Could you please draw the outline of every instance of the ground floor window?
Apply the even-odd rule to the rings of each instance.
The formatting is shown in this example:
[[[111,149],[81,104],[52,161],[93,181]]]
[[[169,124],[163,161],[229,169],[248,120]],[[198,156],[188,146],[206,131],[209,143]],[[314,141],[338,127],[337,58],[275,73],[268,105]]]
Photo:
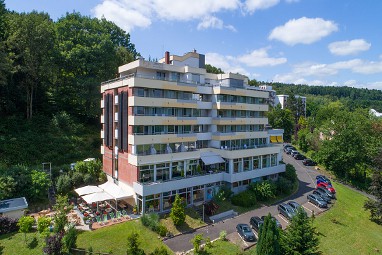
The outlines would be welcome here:
[[[199,202],[204,201],[204,185],[199,185],[201,186],[194,186],[193,189],[193,202],[196,203],[194,202]]]
[[[146,196],[145,205],[145,211],[148,212],[159,212],[160,210],[160,194],[153,194],[155,195]]]

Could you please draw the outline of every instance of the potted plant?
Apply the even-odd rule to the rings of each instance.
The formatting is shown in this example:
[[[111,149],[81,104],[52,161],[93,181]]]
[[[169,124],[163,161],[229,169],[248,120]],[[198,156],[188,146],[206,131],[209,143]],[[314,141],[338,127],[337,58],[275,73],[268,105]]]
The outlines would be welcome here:
[[[134,205],[133,210],[133,214],[136,214],[134,215],[138,214],[138,206],[136,205]]]
[[[197,169],[196,167],[197,174],[200,174],[198,175],[202,174],[202,170],[200,165],[197,165]]]

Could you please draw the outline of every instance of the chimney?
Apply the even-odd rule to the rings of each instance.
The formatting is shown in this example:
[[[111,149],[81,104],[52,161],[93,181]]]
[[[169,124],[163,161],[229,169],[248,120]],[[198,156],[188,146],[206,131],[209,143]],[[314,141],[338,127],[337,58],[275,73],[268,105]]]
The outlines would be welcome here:
[[[165,64],[170,64],[170,55],[169,51],[166,51],[165,54]]]

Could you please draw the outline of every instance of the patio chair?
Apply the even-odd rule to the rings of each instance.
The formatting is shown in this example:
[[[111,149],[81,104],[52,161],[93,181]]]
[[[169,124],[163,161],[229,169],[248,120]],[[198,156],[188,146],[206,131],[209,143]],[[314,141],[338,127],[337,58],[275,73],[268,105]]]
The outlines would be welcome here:
[[[103,219],[104,224],[105,226],[108,222],[107,214],[104,214],[103,217]]]
[[[122,216],[127,219],[128,218],[129,218],[128,214],[126,210],[122,210]]]
[[[116,222],[116,218],[114,212],[110,212],[109,215],[112,221],[115,222]]]
[[[102,221],[101,217],[100,216],[96,216],[96,219],[99,225],[103,226],[104,224]]]
[[[116,216],[118,221],[122,221],[122,215],[120,211],[117,211],[117,215]]]

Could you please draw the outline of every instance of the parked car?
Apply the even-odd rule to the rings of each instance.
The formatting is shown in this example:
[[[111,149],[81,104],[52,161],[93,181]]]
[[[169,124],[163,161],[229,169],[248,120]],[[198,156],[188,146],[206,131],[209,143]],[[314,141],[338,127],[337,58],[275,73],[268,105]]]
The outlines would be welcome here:
[[[296,160],[303,160],[307,158],[303,155],[301,154],[295,154],[294,157]]]
[[[325,182],[331,184],[331,183],[330,179],[323,175],[317,175],[316,177],[317,183],[320,182]]]
[[[326,195],[332,199],[336,199],[335,193],[330,192],[329,190],[323,187],[320,186],[315,189],[325,193]]]
[[[308,201],[317,206],[321,208],[323,208],[327,207],[327,202],[326,202],[319,196],[315,194],[308,194],[307,197]]]
[[[238,234],[246,241],[254,242],[256,239],[254,234],[249,226],[250,225],[244,224],[238,224],[236,227]]]
[[[258,233],[259,233],[259,231],[264,222],[263,221],[260,217],[256,216],[252,217],[251,216],[250,223],[250,224],[254,230]]]
[[[294,156],[294,155],[299,153],[300,152],[296,150],[292,150],[290,154],[293,158]]]
[[[283,150],[287,153],[285,154],[290,154],[291,152],[292,151],[297,149],[294,147],[288,147],[285,149]]]
[[[310,159],[305,159],[301,162],[306,166],[315,166],[318,164],[316,162]]]
[[[290,201],[287,203],[295,212],[296,214],[298,210],[298,208],[302,208],[306,215],[306,212],[301,205],[294,201]]]
[[[318,184],[317,182],[317,187],[322,187],[326,189],[332,193],[333,194],[337,193],[336,192],[334,188],[331,184],[332,183],[320,182]]]
[[[316,190],[313,191],[313,194],[315,194],[321,197],[324,201],[328,203],[328,204],[331,203],[331,199],[326,193],[316,189]]]
[[[292,219],[293,217],[296,213],[296,212],[292,207],[287,204],[284,203],[280,203],[282,204],[279,204],[277,208],[279,213],[280,214],[287,218],[288,219]]]
[[[273,216],[271,217],[274,221],[275,219],[276,224],[278,228],[282,228],[282,226],[280,222]],[[260,218],[264,221],[266,217],[267,216],[263,216]]]

